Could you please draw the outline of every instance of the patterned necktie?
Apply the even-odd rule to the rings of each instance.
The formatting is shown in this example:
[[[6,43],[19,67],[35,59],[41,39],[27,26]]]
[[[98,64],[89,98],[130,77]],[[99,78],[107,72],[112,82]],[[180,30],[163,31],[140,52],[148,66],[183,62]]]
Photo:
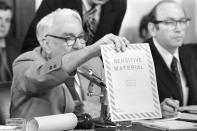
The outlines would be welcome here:
[[[171,71],[175,79],[176,83],[177,84],[179,88],[179,92],[181,96],[181,102],[180,102],[182,106],[183,102],[183,94],[181,81],[179,72],[178,71],[178,64],[177,66],[178,61],[175,56],[174,58],[173,56],[173,59],[171,65]]]
[[[95,15],[97,10],[95,7],[86,12],[86,14],[84,16],[84,29],[87,35],[87,40],[86,45],[91,45],[93,42],[95,35],[98,23],[96,19],[95,20]]]
[[[74,77],[70,77],[66,79],[65,82],[65,83],[69,90],[74,100],[80,100],[80,98],[75,88],[75,87],[74,83],[75,79]]]
[[[75,108],[74,113],[77,115],[84,112],[83,106],[84,107],[83,103],[80,99],[79,95],[76,90],[75,87],[75,83],[74,85],[75,78],[74,77],[70,77],[66,79],[65,82],[65,83],[69,90],[72,96],[75,103]]]

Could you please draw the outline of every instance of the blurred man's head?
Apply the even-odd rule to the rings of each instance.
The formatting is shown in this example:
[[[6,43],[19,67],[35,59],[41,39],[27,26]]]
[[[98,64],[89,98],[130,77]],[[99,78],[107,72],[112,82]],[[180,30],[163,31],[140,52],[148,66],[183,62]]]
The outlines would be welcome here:
[[[57,10],[44,17],[38,24],[37,27],[37,38],[43,50],[49,59],[54,57],[62,53],[68,53],[74,50],[79,49],[85,47],[85,34],[83,30],[81,19],[80,15],[76,12],[70,9],[57,9]]]
[[[144,15],[141,20],[140,22],[139,29],[139,34],[140,38],[144,39],[142,40],[144,41],[150,38],[151,37],[148,29],[149,17],[149,15]]]
[[[2,1],[0,1],[0,39],[3,38],[5,38],[9,32],[11,24],[12,16],[12,11],[11,7],[4,2]]]
[[[170,0],[165,0],[167,1],[162,1],[160,2],[155,6],[150,14],[150,21],[148,25],[151,36],[157,40],[160,45],[171,53],[173,53],[176,49],[182,45],[184,39],[185,33],[185,31],[189,23],[189,20],[186,15],[183,9],[179,4],[174,1]]]

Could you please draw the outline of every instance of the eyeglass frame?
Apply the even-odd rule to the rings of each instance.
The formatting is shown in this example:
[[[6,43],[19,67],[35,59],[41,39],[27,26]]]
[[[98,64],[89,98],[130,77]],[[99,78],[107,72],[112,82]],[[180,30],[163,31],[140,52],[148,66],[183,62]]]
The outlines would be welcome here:
[[[84,40],[84,43],[83,43],[80,41],[82,44],[86,44],[86,35],[84,35],[83,34],[83,39],[79,37],[82,37],[82,36],[76,36],[78,37],[74,36],[68,36],[66,37],[58,36],[50,34],[46,34],[45,37],[49,36],[57,39],[64,40],[67,44],[67,46],[72,46],[72,48],[75,44],[78,38],[80,40]],[[68,38],[75,38],[70,40],[74,40],[72,44],[68,44]]]
[[[174,28],[177,27],[178,23],[183,27],[184,26],[185,26],[184,29],[187,25],[187,23],[188,25],[191,20],[191,18],[182,18],[179,20],[170,19],[162,20],[156,20],[151,23],[158,24],[163,23],[165,25],[169,26],[173,26]]]

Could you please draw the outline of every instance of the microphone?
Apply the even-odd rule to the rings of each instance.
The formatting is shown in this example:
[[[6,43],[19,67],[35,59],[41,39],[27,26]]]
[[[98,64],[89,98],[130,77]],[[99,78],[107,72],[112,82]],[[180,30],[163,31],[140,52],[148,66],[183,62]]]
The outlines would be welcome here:
[[[92,118],[89,114],[85,113],[82,113],[84,114],[81,114],[77,116],[78,120],[78,121],[77,125],[75,129],[89,129],[93,128],[93,122]]]
[[[77,72],[89,80],[94,83],[98,86],[105,87],[106,86],[102,79],[98,76],[90,69],[88,69],[84,67],[82,67],[82,68],[77,70]]]

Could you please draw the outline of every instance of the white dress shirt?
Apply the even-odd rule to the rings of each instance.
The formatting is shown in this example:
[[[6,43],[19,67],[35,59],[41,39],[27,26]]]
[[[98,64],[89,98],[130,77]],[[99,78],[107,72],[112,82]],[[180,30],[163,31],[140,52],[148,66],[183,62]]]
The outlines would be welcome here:
[[[78,93],[80,100],[83,101],[82,93],[83,93],[82,89],[80,85],[80,81],[77,73],[74,77],[75,78],[74,83],[75,88],[77,93]]]

